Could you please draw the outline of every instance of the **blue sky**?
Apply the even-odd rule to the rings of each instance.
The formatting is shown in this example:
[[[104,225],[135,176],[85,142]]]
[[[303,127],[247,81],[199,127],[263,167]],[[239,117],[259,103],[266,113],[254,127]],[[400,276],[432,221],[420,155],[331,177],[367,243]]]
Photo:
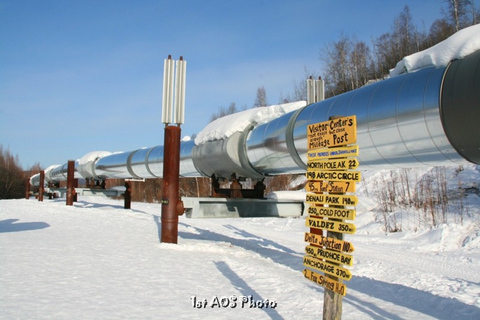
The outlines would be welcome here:
[[[443,0],[316,0],[290,0],[156,1],[142,0],[134,1],[0,0],[0,144],[18,156],[24,169],[38,162],[44,167],[77,159],[91,151],[126,151],[163,144],[163,126],[161,122],[163,61],[170,53],[175,60],[182,56],[187,62],[186,113],[182,136],[197,133],[208,124],[212,114],[234,102],[239,107],[253,105],[257,88],[264,85],[270,105],[278,103],[281,96],[291,94],[294,82],[303,79],[305,67],[321,75],[320,51],[329,43],[338,40],[342,33],[371,44],[371,40],[390,30],[394,18],[408,5],[417,27],[428,30],[433,21],[442,17]]]

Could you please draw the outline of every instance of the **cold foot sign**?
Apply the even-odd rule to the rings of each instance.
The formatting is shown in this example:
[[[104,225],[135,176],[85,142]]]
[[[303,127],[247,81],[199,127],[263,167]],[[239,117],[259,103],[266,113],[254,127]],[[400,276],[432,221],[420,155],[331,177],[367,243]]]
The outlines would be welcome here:
[[[356,214],[355,207],[359,201],[355,195],[356,184],[361,178],[361,173],[356,170],[359,164],[357,158],[359,151],[356,142],[356,116],[348,117],[340,117],[324,122],[308,126],[307,133],[309,150],[306,176],[308,180],[306,187],[306,201],[310,206],[308,210],[309,216],[306,220],[306,227],[328,231],[327,236],[309,232],[305,232],[305,241],[311,244],[306,246],[303,261],[304,266],[311,269],[306,269],[302,272],[306,278],[342,296],[346,296],[346,287],[342,280],[349,281],[352,277],[351,271],[343,266],[353,266],[353,258],[351,254],[354,250],[353,244],[343,240],[343,234],[354,234],[357,228],[351,221],[355,220]]]

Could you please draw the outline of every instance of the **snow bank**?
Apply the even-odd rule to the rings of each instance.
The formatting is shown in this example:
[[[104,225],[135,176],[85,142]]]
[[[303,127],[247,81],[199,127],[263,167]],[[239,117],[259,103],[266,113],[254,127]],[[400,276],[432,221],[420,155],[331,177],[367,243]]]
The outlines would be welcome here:
[[[303,190],[299,191],[275,191],[270,193],[266,195],[266,198],[270,199],[285,200],[293,200],[304,201],[306,197],[306,192]]]
[[[480,49],[480,25],[475,25],[459,31],[450,37],[434,46],[420,52],[415,53],[409,56],[405,57],[397,63],[396,67],[389,72],[391,77],[405,73],[411,72],[422,68],[434,66],[445,66],[451,61],[457,59],[461,59]]]
[[[304,101],[295,102],[264,107],[255,108],[222,117],[208,124],[197,136],[195,140],[196,145],[202,144],[206,142],[228,138],[230,136],[234,133],[243,131],[248,126],[253,123],[260,124],[265,123],[282,115],[306,106],[306,102]]]
[[[1,319],[152,319],[168,317],[178,319],[309,319],[322,317],[324,289],[304,278],[302,260],[305,248],[304,234],[308,229],[303,218],[273,218],[189,219],[179,216],[178,245],[161,243],[161,204],[134,203],[131,210],[124,210],[122,202],[98,197],[80,197],[79,201],[67,207],[64,199],[39,201],[33,200],[0,200],[0,293]],[[443,226],[429,231],[407,232],[386,235],[381,232],[346,235],[346,240],[355,244],[354,263],[350,268],[354,278],[346,283],[347,295],[343,303],[343,318],[348,319],[480,319],[480,284],[478,238],[478,219],[472,216],[462,225]],[[370,209],[363,205],[358,207],[355,223],[361,232],[363,222],[369,222]],[[250,300],[275,302],[275,308],[251,306]]]

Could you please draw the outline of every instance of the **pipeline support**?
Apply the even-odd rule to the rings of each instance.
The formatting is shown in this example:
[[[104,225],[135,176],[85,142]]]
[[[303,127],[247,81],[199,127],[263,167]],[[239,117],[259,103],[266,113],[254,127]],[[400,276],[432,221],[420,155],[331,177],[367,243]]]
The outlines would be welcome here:
[[[161,226],[161,243],[178,243],[178,211],[180,199],[179,198],[179,181],[180,159],[180,140],[181,130],[179,126],[165,126],[165,132],[163,178],[162,199]]]
[[[75,181],[74,175],[75,161],[71,160],[68,161],[67,174],[67,188],[66,205],[68,206],[72,206],[74,201],[74,179]]]
[[[43,201],[43,195],[45,190],[44,189],[45,175],[45,171],[43,170],[41,171],[40,172],[40,179],[39,190],[38,201],[44,202]]]

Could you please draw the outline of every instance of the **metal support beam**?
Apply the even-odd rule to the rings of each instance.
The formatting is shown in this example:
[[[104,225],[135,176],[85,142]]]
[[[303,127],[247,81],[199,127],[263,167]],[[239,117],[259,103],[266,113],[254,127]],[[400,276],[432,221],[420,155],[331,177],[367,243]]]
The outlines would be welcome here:
[[[127,181],[125,181],[125,186],[124,201],[124,209],[131,209],[131,184]]]
[[[163,177],[162,200],[161,225],[161,243],[177,243],[178,239],[178,224],[179,206],[183,207],[179,198],[179,184],[180,146],[181,130],[179,126],[165,126],[165,132]]]
[[[25,181],[26,185],[25,186],[25,198],[28,200],[30,196],[30,187],[29,178],[26,178]]]
[[[45,179],[45,171],[43,170],[41,171],[40,172],[40,176],[39,191],[38,200],[42,202],[43,202],[44,185]]]
[[[73,205],[74,195],[75,190],[74,189],[74,182],[75,178],[74,177],[75,161],[71,160],[68,161],[67,174],[67,187],[66,204],[67,206],[71,206]]]
[[[78,200],[78,195],[76,191],[76,190],[79,186],[78,178],[76,178],[75,180],[74,178],[73,193],[73,202],[77,202]]]

